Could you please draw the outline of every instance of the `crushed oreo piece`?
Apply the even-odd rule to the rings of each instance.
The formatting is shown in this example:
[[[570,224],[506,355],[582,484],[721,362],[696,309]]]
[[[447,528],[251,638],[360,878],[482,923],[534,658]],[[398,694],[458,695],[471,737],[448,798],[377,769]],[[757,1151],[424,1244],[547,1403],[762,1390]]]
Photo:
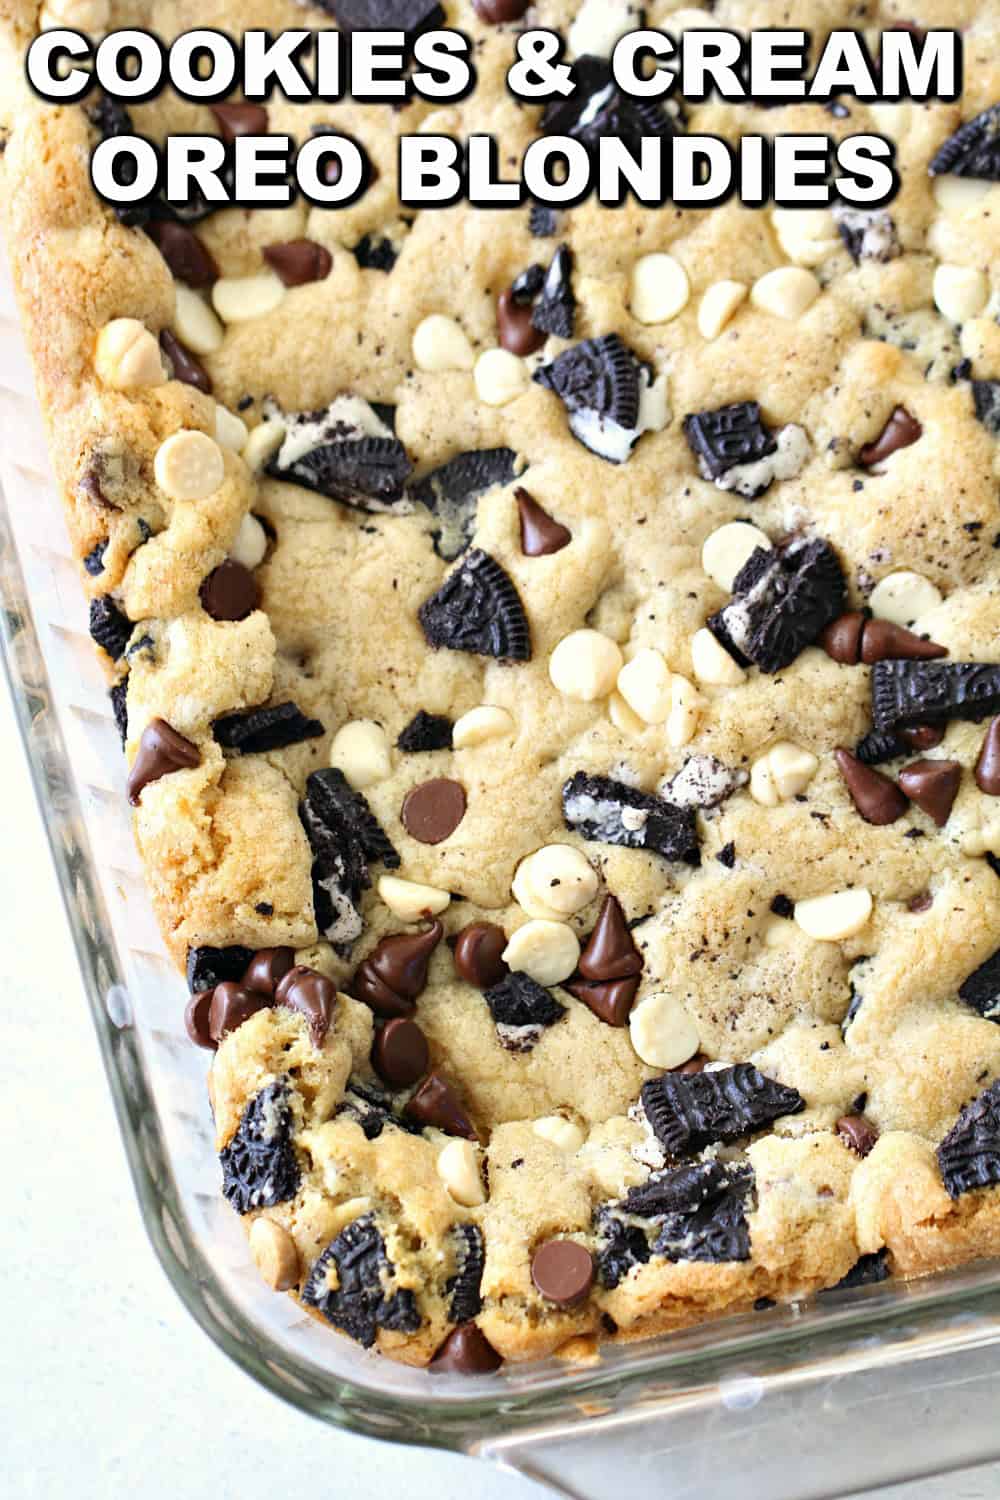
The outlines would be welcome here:
[[[108,693],[116,726],[120,737],[123,751],[127,741],[128,718],[127,709],[127,678],[122,678],[119,682],[113,685]]]
[[[529,212],[529,233],[534,237],[552,237],[558,232],[558,220],[556,210],[549,206],[536,202],[532,202]]]
[[[942,723],[952,719],[979,721],[1000,711],[1000,664],[933,660],[887,660],[876,662],[871,673],[871,700],[875,730],[893,732],[917,725]]]
[[[286,467],[280,462],[280,453],[268,464],[268,471],[273,477],[300,484],[332,499],[363,511],[391,509],[403,500],[406,482],[412,470],[412,465],[401,443],[395,438],[366,436],[344,441],[321,444],[305,452]]]
[[[643,416],[643,397],[653,389],[652,371],[642,363],[615,332],[580,342],[535,371],[533,379],[559,397],[567,411],[571,433],[596,456],[617,464],[626,462],[641,433],[662,426],[662,417]]]
[[[279,749],[322,735],[325,731],[321,721],[306,717],[293,701],[228,714],[214,721],[212,727],[213,738],[223,747],[241,754],[262,753]]]
[[[731,1141],[770,1124],[779,1117],[801,1111],[806,1103],[798,1091],[766,1077],[750,1064],[744,1063],[694,1074],[667,1073],[642,1085],[641,1100],[648,1121],[658,1141],[673,1158],[688,1155],[718,1141]]]
[[[945,1187],[953,1200],[968,1191],[1000,1183],[1000,1080],[997,1080],[960,1112],[955,1124],[938,1146],[937,1155]]]
[[[370,269],[386,273],[391,272],[398,258],[399,253],[389,238],[368,233],[353,247],[353,253],[360,269]]]
[[[891,1275],[888,1263],[888,1251],[883,1248],[875,1252],[862,1255],[845,1275],[833,1286],[823,1290],[817,1295],[826,1296],[839,1291],[879,1283],[887,1279]]]
[[[863,261],[886,262],[902,254],[894,220],[885,208],[863,209],[843,203],[835,203],[832,210],[838,233],[853,261],[858,264]]]
[[[976,418],[983,424],[992,435],[1000,437],[1000,380],[972,380],[972,391]]]
[[[107,594],[91,600],[89,612],[89,632],[93,641],[113,660],[122,658],[135,624],[114,602]]]
[[[751,662],[770,675],[791,664],[843,610],[846,598],[846,583],[836,551],[825,540],[796,538],[785,546],[769,550],[757,548],[734,579],[732,601],[708,619],[707,624],[720,642],[743,666]]]
[[[517,304],[530,304],[541,290],[545,282],[546,276],[545,268],[540,263],[533,263],[519,273],[512,283],[510,289],[510,295]]]
[[[476,525],[478,499],[490,489],[511,483],[517,473],[517,456],[513,449],[501,448],[474,450],[459,454],[408,487],[408,496],[431,510],[441,525],[432,534],[435,550],[445,561],[452,561],[469,548]]]
[[[374,1344],[378,1327],[406,1332],[415,1332],[421,1321],[413,1292],[408,1289],[387,1290],[395,1273],[373,1215],[367,1214],[350,1222],[325,1249],[314,1264],[302,1292],[302,1301],[315,1309],[333,1325],[368,1349]],[[335,1268],[337,1287],[330,1288],[328,1272]]]
[[[523,605],[512,581],[493,557],[479,549],[470,550],[436,592],[421,604],[419,617],[426,639],[432,647],[459,650],[501,659],[525,661],[531,658],[530,630]]]
[[[445,25],[444,11],[437,0],[319,0],[320,7],[334,16],[341,31],[347,33],[386,30],[403,31],[406,46],[410,46],[417,35],[425,31],[437,29]]]
[[[405,753],[411,753],[435,751],[452,748],[453,723],[446,715],[432,714],[420,709],[401,732],[396,742],[396,747]]]
[[[609,59],[585,54],[570,65],[574,89],[570,96],[554,100],[545,106],[540,123],[541,132],[548,135],[568,135],[581,142],[590,150],[595,150],[602,136],[618,137],[630,152],[639,153],[643,137],[650,136],[667,138],[679,133],[679,114],[651,99],[634,99],[620,91],[615,81]]]
[[[543,280],[538,300],[532,312],[532,325],[539,331],[562,338],[572,338],[574,329],[576,302],[571,283],[573,264],[572,251],[564,244],[558,247]]]
[[[477,1316],[482,1307],[481,1282],[485,1261],[484,1239],[480,1229],[470,1221],[453,1225],[451,1233],[457,1244],[457,1256],[458,1270],[446,1283],[446,1291],[450,1296],[448,1315],[451,1322],[463,1323]]]
[[[712,755],[691,755],[681,769],[658,788],[665,800],[678,807],[707,810],[716,808],[749,779],[747,772],[726,765]]]
[[[367,1141],[377,1139],[387,1125],[392,1125],[411,1134],[419,1134],[421,1128],[395,1111],[389,1095],[375,1085],[351,1078],[346,1086],[344,1094],[335,1111],[336,1115],[346,1115],[360,1125]]]
[[[361,933],[360,898],[371,883],[369,863],[381,863],[388,869],[399,868],[400,858],[360,792],[352,790],[339,768],[317,770],[308,776],[305,794],[298,811],[314,856],[312,868],[313,892],[317,925],[334,947],[344,953]]]
[[[873,730],[867,733],[856,745],[854,754],[864,765],[873,766],[885,763],[908,753],[909,748],[903,740],[891,732],[882,732]]]
[[[188,948],[186,965],[186,977],[189,990],[192,994],[214,988],[222,982],[241,980],[254,955],[254,950],[241,945],[234,945],[225,948],[209,947]]]
[[[579,771],[564,784],[562,791],[564,823],[586,840],[651,851],[667,859],[697,865],[700,860],[695,810],[679,807],[614,779]]]
[[[263,1088],[246,1107],[236,1132],[219,1157],[223,1172],[223,1194],[234,1209],[242,1215],[260,1207],[270,1207],[294,1197],[300,1185],[300,1175],[292,1139],[292,1118],[286,1079],[281,1079]]]
[[[964,124],[944,142],[932,159],[928,169],[930,175],[952,174],[995,182],[1000,181],[1000,103],[991,106]]]
[[[689,415],[684,418],[683,428],[688,444],[696,458],[702,478],[715,481],[735,466],[755,462],[776,450],[777,444],[774,435],[761,420],[759,404],[755,401],[743,401]]]
[[[731,869],[734,867],[736,858],[735,847],[735,843],[731,840],[719,850],[715,857],[718,862],[726,868]]]
[[[522,972],[515,971],[508,974],[497,984],[485,990],[482,995],[498,1028],[502,1028],[501,1039],[513,1050],[529,1050],[537,1040],[541,1030],[558,1022],[566,1012],[566,1008],[554,997],[550,991]]]
[[[730,1262],[747,1260],[750,1255],[750,1237],[746,1214],[748,1200],[754,1185],[754,1170],[747,1164],[724,1164],[713,1161],[667,1173],[658,1182],[660,1202],[654,1211],[658,1217],[659,1231],[653,1245],[654,1252],[674,1261]],[[624,1201],[627,1207],[630,1197],[643,1189],[633,1189]]]
[[[104,571],[104,557],[108,544],[107,538],[95,546],[83,559],[83,565],[87,573],[91,576],[98,576]]]
[[[1000,948],[963,981],[958,991],[959,997],[983,1018],[1000,1023]]]
[[[649,1241],[642,1227],[624,1222],[613,1210],[613,1205],[608,1204],[600,1206],[594,1215],[594,1227],[599,1239],[599,1245],[596,1256],[597,1276],[605,1290],[614,1290],[635,1266],[648,1263],[651,1253]]]

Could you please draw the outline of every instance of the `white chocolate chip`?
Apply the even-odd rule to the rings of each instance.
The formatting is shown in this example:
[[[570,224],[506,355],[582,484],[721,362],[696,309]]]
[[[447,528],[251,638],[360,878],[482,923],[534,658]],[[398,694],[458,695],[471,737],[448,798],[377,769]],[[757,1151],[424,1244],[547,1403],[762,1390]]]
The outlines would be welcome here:
[[[988,278],[979,270],[959,265],[941,264],[936,267],[933,279],[933,296],[936,307],[946,319],[956,324],[961,324],[981,313],[989,301],[990,289]]]
[[[471,370],[475,362],[475,356],[467,334],[456,320],[441,314],[432,314],[422,320],[414,331],[412,342],[413,357],[418,367],[423,371],[432,372],[455,370]]]
[[[119,318],[111,321],[102,328],[97,338],[94,362],[97,375],[105,385],[120,391],[152,387],[165,383],[166,376],[157,339],[140,321],[130,318]]]
[[[673,674],[671,680],[671,709],[666,722],[666,733],[668,744],[674,748],[681,748],[692,739],[697,729],[703,701],[692,683],[681,674]]]
[[[759,805],[772,807],[801,793],[809,784],[818,769],[818,760],[815,755],[791,742],[778,743],[752,764],[750,780],[750,794]]]
[[[773,545],[767,535],[754,525],[742,522],[730,522],[718,528],[707,537],[702,549],[702,567],[706,574],[723,589],[729,592],[737,575],[754,551],[758,549],[771,550]]]
[[[378,879],[377,888],[379,897],[392,912],[404,922],[415,922],[425,917],[439,915],[450,905],[450,894],[440,889],[394,876],[383,876]]]
[[[511,890],[514,900],[529,917],[546,920],[557,921],[562,920],[562,914],[546,904],[536,893],[530,879],[532,856],[527,856],[517,867],[512,883]]]
[[[585,1133],[579,1125],[561,1116],[545,1116],[534,1121],[532,1128],[535,1135],[567,1152],[575,1153],[582,1146],[585,1139]]]
[[[786,320],[796,320],[812,305],[821,292],[820,283],[812,272],[797,266],[783,266],[769,272],[755,282],[751,291],[751,303],[762,311]]]
[[[977,204],[982,197],[990,191],[991,184],[986,180],[949,174],[943,174],[932,178],[932,192],[938,206],[945,214],[959,216]]]
[[[110,19],[110,0],[46,0],[41,8],[38,21],[39,30],[70,28],[90,36],[97,36],[107,31]]]
[[[873,906],[871,893],[865,888],[853,888],[797,902],[794,909],[794,921],[811,938],[822,941],[840,941],[858,934],[868,922]]]
[[[260,565],[266,553],[268,539],[263,527],[256,517],[248,513],[244,515],[229,555],[235,561],[252,571]]]
[[[252,320],[274,311],[286,296],[286,288],[280,278],[272,271],[264,271],[247,277],[221,278],[214,283],[211,294],[214,308],[225,324],[232,324]]]
[[[574,57],[610,57],[619,39],[640,24],[640,9],[622,0],[583,0],[569,29],[567,37],[570,55]]]
[[[246,425],[241,418],[218,403],[215,412],[215,437],[219,444],[237,453],[241,453],[247,441],[248,433]]]
[[[197,355],[211,354],[221,347],[224,337],[223,326],[211,308],[199,294],[178,282],[175,286],[175,308],[173,328],[179,340],[188,350]]]
[[[818,264],[840,249],[841,242],[833,215],[829,209],[822,208],[786,209],[775,208],[771,214],[771,221],[782,249],[788,260],[799,266],[810,267]]]
[[[697,679],[706,685],[721,686],[735,686],[744,680],[744,671],[722,646],[707,627],[697,630],[691,641],[692,666]]]
[[[521,875],[521,890],[533,900],[535,905],[544,907],[545,911],[532,911],[514,889],[515,898],[530,915],[565,917],[573,915],[589,904],[596,896],[599,884],[598,875],[584,854],[575,846],[564,844],[548,844],[520,863],[515,876]]]
[[[902,626],[909,626],[942,602],[942,595],[935,585],[923,576],[909,570],[902,570],[888,575],[877,584],[870,597],[869,603],[875,617],[887,620]]]
[[[500,407],[515,399],[527,389],[529,384],[528,369],[523,359],[504,349],[496,348],[482,352],[476,361],[473,374],[478,397],[485,405]]]
[[[689,300],[690,286],[687,274],[682,264],[671,255],[664,253],[653,253],[640,258],[634,265],[631,278],[630,307],[632,315],[638,322],[647,325],[665,323],[679,314]]]
[[[476,747],[491,740],[512,735],[515,729],[515,723],[510,713],[505,708],[489,705],[480,705],[468,711],[454,723],[452,735],[452,745],[455,750]]]
[[[336,733],[330,746],[330,766],[341,771],[353,789],[362,790],[388,777],[392,770],[389,740],[383,728],[374,720],[359,720],[346,723]]]
[[[553,684],[562,695],[576,701],[591,702],[606,697],[613,689],[623,664],[622,652],[616,642],[596,630],[584,628],[570,633],[557,644],[549,659],[549,675]]]
[[[458,1203],[467,1207],[479,1206],[487,1202],[480,1166],[479,1149],[473,1141],[456,1137],[450,1140],[441,1150],[437,1159],[437,1172],[450,1196]]]
[[[659,724],[665,722],[671,709],[671,674],[662,654],[653,648],[643,648],[621,668],[617,680],[618,692],[635,714],[647,724]]]
[[[154,477],[159,488],[174,501],[192,501],[204,499],[220,487],[225,477],[225,466],[220,446],[205,433],[192,429],[183,429],[169,436],[158,448],[154,462]]]
[[[612,724],[623,733],[633,737],[641,735],[647,727],[643,720],[632,710],[628,704],[616,691],[610,695],[608,702],[608,716]]]
[[[572,928],[564,922],[533,918],[515,931],[501,956],[511,970],[525,973],[541,985],[559,984],[574,972],[580,955],[580,944]]]
[[[256,426],[249,432],[242,451],[242,457],[251,470],[258,471],[264,468],[277,453],[281,447],[287,430],[285,424],[278,419],[267,419]]]
[[[698,329],[703,338],[711,340],[717,337],[731,320],[738,308],[748,295],[747,284],[731,280],[720,280],[707,288],[702,297],[698,312]]]
[[[271,1219],[262,1217],[253,1221],[249,1234],[249,1246],[253,1260],[264,1281],[276,1291],[287,1291],[299,1281],[300,1271],[298,1251],[292,1236],[278,1223]]]
[[[641,1060],[651,1066],[668,1069],[677,1067],[687,1061],[699,1050],[699,1035],[680,999],[666,993],[655,993],[647,996],[634,1007],[629,1018],[629,1028],[633,1048]]]

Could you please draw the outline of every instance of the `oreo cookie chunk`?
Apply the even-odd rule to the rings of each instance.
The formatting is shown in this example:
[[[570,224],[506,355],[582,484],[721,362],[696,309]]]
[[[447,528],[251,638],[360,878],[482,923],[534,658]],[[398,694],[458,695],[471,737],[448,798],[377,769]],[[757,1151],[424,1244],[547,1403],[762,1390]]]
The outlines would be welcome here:
[[[118,660],[123,656],[135,624],[114,602],[109,596],[105,595],[91,600],[89,612],[89,632],[93,641],[113,660]]]
[[[571,432],[593,454],[617,465],[626,461],[643,432],[662,430],[667,420],[664,376],[654,381],[650,367],[643,365],[617,334],[613,333],[581,342],[535,372],[533,379],[558,396],[566,409]]]
[[[314,1308],[330,1323],[366,1348],[373,1346],[378,1328],[414,1333],[421,1322],[413,1292],[408,1289],[390,1289],[396,1274],[372,1214],[367,1214],[350,1222],[327,1247],[314,1264],[301,1295],[303,1303]]]
[[[319,930],[338,951],[345,954],[362,930],[360,902],[363,891],[371,885],[369,863],[380,863],[390,869],[398,868],[401,859],[376,819],[363,795],[351,788],[340,770],[332,767],[311,773],[298,811],[314,856],[312,874],[315,913]]]
[[[578,771],[564,785],[562,791],[563,818],[566,825],[586,840],[650,851],[668,859],[696,865],[700,862],[697,828],[693,809],[676,805],[611,778]]]
[[[513,449],[501,447],[465,452],[448,461],[408,487],[407,495],[430,510],[440,524],[431,534],[437,555],[451,562],[468,549],[476,526],[478,499],[493,487],[509,484],[517,475],[517,456]]]
[[[279,415],[287,428],[281,446],[266,468],[271,477],[295,483],[366,513],[410,514],[412,507],[404,491],[413,467],[403,447],[371,404],[359,397],[347,395],[337,397],[326,409],[282,415],[271,402],[265,409],[265,416]]]
[[[790,423],[776,435],[763,423],[757,401],[743,401],[689,415],[684,418],[683,430],[703,478],[720,488],[753,500],[762,494],[775,479],[794,477],[804,465],[809,449],[808,440],[802,428]]]
[[[568,246],[564,244],[559,246],[542,281],[538,299],[532,311],[532,325],[536,330],[565,339],[572,338],[575,323],[576,301],[572,288],[573,255]]]
[[[570,66],[574,89],[571,95],[551,101],[542,112],[540,129],[546,135],[568,135],[581,142],[590,150],[595,151],[601,138],[607,136],[618,137],[634,155],[640,151],[643,136],[670,138],[679,132],[681,120],[680,110],[671,102],[631,98],[619,90],[614,78],[610,61],[603,57],[584,55]]]
[[[741,665],[754,664],[770,675],[788,666],[844,610],[846,586],[841,565],[833,548],[825,540],[797,538],[783,547],[772,549],[757,548],[736,576],[731,601],[705,622],[720,642]]]
[[[536,202],[532,202],[529,211],[529,220],[528,224],[529,232],[533,237],[546,238],[555,236],[558,231],[558,218],[556,210],[549,206]]]
[[[322,723],[303,714],[294,702],[286,702],[225,715],[214,721],[212,728],[213,736],[218,744],[239,754],[262,753],[279,749],[322,735],[325,731]]]
[[[941,1142],[937,1150],[938,1160],[946,1190],[954,1200],[966,1192],[1000,1183],[1000,1080],[991,1085],[960,1113],[954,1126]]]
[[[479,1228],[470,1221],[454,1225],[451,1236],[456,1246],[457,1272],[446,1281],[446,1292],[450,1294],[448,1316],[451,1322],[463,1323],[477,1316],[482,1307],[481,1282],[485,1261],[485,1253],[483,1236]]]
[[[437,0],[318,0],[319,7],[335,17],[339,29],[346,33],[386,30],[403,31],[404,45],[409,49],[416,37],[424,31],[438,29],[444,25],[444,12]]]
[[[530,629],[521,600],[511,580],[497,561],[481,549],[472,549],[438,589],[420,606],[419,619],[429,646],[464,651],[505,660],[527,661],[531,656]]]
[[[453,725],[451,719],[444,715],[430,714],[420,709],[401,732],[396,741],[397,748],[405,753],[413,753],[435,751],[452,748]]]
[[[667,1073],[643,1085],[640,1097],[645,1116],[657,1140],[670,1156],[683,1157],[714,1143],[735,1140],[772,1123],[775,1119],[804,1110],[805,1102],[798,1091],[766,1077],[750,1064],[744,1063],[694,1074]]]
[[[189,991],[193,994],[214,988],[224,981],[240,981],[254,956],[254,950],[239,944],[223,948],[207,946],[187,949],[186,976]]]
[[[887,262],[902,253],[894,221],[886,209],[861,209],[838,201],[831,209],[839,235],[856,265],[864,261]]]
[[[236,1133],[220,1154],[223,1177],[223,1194],[237,1212],[243,1214],[258,1208],[273,1206],[294,1197],[300,1185],[300,1175],[292,1139],[292,1119],[286,1079],[281,1079],[261,1090],[245,1109]]]
[[[376,270],[387,274],[391,272],[399,256],[399,252],[389,238],[368,233],[354,246],[352,252],[360,268]]]
[[[938,149],[928,168],[930,175],[951,174],[994,182],[1000,181],[1000,103],[991,106],[964,124]]]
[[[1000,1024],[1000,948],[963,981],[958,991],[960,999],[984,1018]]]
[[[971,384],[976,418],[983,424],[992,435],[1000,438],[1000,380],[973,380]]]
[[[104,556],[109,542],[105,540],[96,545],[83,559],[83,566],[88,574],[95,577],[100,575],[104,569]]]
[[[856,745],[854,753],[859,761],[868,766],[874,766],[885,763],[908,753],[909,748],[901,738],[890,732],[873,731],[867,733]]]
[[[933,660],[887,660],[876,662],[872,669],[871,682],[872,713],[876,731],[891,732],[920,725],[944,723],[952,719],[979,721],[1000,711],[1000,664]]]
[[[643,1227],[633,1222],[626,1222],[615,1213],[616,1204],[604,1204],[597,1209],[594,1216],[594,1229],[599,1241],[596,1257],[598,1281],[607,1290],[614,1290],[635,1266],[648,1263],[651,1255],[650,1241]]]
[[[747,1164],[710,1161],[661,1173],[628,1192],[621,1205],[624,1212],[653,1219],[658,1229],[652,1250],[672,1261],[702,1261],[713,1262],[746,1261],[750,1255],[750,1238],[746,1212],[755,1181],[753,1169]]]
[[[128,727],[127,694],[128,689],[127,676],[111,687],[109,691],[109,697],[116,726],[121,742],[123,751],[127,743]]]
[[[522,1052],[530,1051],[540,1038],[543,1030],[561,1020],[567,1009],[549,991],[523,972],[515,971],[508,974],[497,984],[485,990],[483,996],[494,1020],[500,1040],[508,1050]]]
[[[367,1140],[378,1139],[387,1125],[394,1126],[411,1134],[420,1134],[420,1127],[395,1111],[393,1102],[389,1095],[376,1085],[351,1078],[345,1088],[344,1094],[335,1111],[336,1116],[345,1115],[354,1120],[360,1125]]]
[[[879,1251],[861,1256],[844,1276],[833,1286],[822,1290],[818,1295],[827,1296],[835,1292],[881,1283],[890,1276],[888,1261],[888,1251],[884,1248]]]

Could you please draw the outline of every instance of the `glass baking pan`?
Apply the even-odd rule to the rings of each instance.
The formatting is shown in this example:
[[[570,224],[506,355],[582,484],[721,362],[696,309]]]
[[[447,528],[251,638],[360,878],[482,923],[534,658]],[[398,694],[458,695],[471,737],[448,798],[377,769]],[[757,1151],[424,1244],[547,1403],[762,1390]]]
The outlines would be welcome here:
[[[585,1365],[553,1359],[475,1379],[433,1377],[366,1354],[305,1316],[293,1302],[269,1291],[252,1268],[239,1220],[220,1197],[201,1053],[188,1043],[181,1020],[186,989],[162,948],[133,846],[123,792],[124,767],[102,677],[87,635],[85,605],[48,464],[40,416],[5,265],[0,255],[0,582],[4,657],[144,1221],[164,1269],[184,1304],[213,1341],[261,1384],[324,1421],[376,1437],[464,1451],[515,1468],[572,1497],[696,1497],[701,1500],[812,1500],[981,1463],[1000,1456],[993,1388],[1000,1354],[1000,1264],[985,1262],[909,1284],[888,1283],[720,1321],[630,1346],[607,1346]]]

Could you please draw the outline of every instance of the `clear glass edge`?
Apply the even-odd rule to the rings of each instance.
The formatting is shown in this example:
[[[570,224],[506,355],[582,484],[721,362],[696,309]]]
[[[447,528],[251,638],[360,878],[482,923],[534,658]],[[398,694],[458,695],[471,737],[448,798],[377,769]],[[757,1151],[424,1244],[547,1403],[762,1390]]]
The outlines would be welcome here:
[[[465,1451],[489,1451],[491,1439],[520,1432],[541,1438],[585,1422],[592,1429],[606,1416],[613,1421],[630,1408],[666,1412],[678,1400],[718,1403],[720,1382],[749,1373],[777,1386],[882,1365],[949,1356],[1000,1338],[1000,1262],[983,1262],[914,1282],[869,1287],[838,1298],[838,1305],[794,1304],[624,1346],[607,1346],[599,1365],[571,1367],[548,1361],[533,1388],[509,1391],[500,1376],[476,1383],[481,1394],[462,1395],[447,1381],[419,1398],[395,1396],[336,1376],[274,1344],[245,1316],[187,1231],[187,1222],[144,1071],[143,1057],[128,1029],[116,1029],[107,1012],[102,986],[123,981],[58,717],[0,485],[0,593],[4,668],[71,930],[130,1171],[148,1238],[174,1290],[200,1327],[237,1365],[279,1397],[318,1418],[367,1436]],[[181,1235],[192,1270],[181,1263],[163,1226],[164,1209]],[[86,929],[79,892],[96,917],[96,934]],[[130,1087],[123,1080],[123,1061],[129,1063]],[[969,1451],[969,1464],[984,1455]]]

